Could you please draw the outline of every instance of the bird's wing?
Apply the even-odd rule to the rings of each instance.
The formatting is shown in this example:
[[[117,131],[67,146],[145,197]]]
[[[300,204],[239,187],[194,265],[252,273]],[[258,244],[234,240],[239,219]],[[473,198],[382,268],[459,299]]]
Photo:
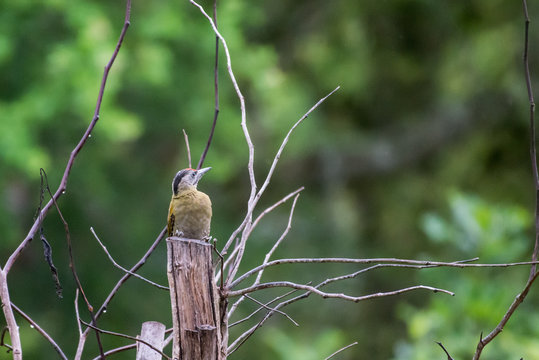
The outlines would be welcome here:
[[[171,201],[169,209],[169,211],[167,223],[167,229],[168,235],[169,237],[173,235],[174,225],[175,221],[175,217],[173,213],[173,201]]]

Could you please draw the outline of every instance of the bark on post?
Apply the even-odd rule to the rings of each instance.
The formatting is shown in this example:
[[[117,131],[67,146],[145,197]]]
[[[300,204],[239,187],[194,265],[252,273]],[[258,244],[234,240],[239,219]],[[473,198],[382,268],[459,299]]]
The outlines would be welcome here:
[[[169,237],[167,241],[167,257],[168,261],[167,272],[170,288],[173,322],[173,351],[172,356],[174,360],[224,360],[221,349],[221,328],[219,312],[219,299],[213,276],[212,255],[212,245],[204,241],[174,237]]]

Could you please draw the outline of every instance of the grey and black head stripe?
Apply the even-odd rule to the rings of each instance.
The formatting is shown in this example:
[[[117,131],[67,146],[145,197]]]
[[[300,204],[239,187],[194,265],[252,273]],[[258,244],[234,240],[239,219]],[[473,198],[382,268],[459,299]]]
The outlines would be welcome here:
[[[172,188],[173,194],[176,194],[178,189],[178,186],[184,176],[188,173],[190,169],[182,169],[184,170],[180,170],[175,176],[172,183]]]

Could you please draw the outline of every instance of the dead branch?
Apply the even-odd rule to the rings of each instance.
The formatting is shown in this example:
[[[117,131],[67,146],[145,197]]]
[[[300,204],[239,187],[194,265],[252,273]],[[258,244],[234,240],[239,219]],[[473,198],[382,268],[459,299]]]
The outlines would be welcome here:
[[[14,304],[12,303],[11,305],[13,309],[23,317],[30,325],[33,328],[39,333],[52,345],[54,349],[62,359],[67,360],[69,360],[68,359],[62,350],[59,346],[49,334],[43,329],[32,319],[30,317]]]
[[[287,314],[277,309],[272,308],[265,304],[264,304],[250,296],[246,294],[245,293],[244,297],[252,301],[261,306],[261,308],[264,308],[268,310],[276,312],[284,316],[285,317],[296,326],[298,326],[300,325]]]
[[[251,232],[251,224],[252,214],[259,200],[270,182],[275,169],[283,151],[292,133],[315,109],[340,88],[341,87],[337,87],[327,95],[321,99],[313,106],[292,126],[282,142],[276,154],[263,184],[254,198],[249,200],[247,218],[249,218],[244,228],[239,245],[239,249],[235,258],[234,263],[227,277],[227,285],[234,280],[234,278],[239,268],[243,255],[247,241]],[[231,242],[230,238],[222,251],[227,251],[227,247]]]
[[[304,187],[300,187],[300,188],[290,193],[269,207],[262,211],[252,224],[252,229],[254,229],[258,224],[263,217],[288,200],[300,192],[304,190]],[[234,258],[239,248],[238,246],[234,246],[233,250],[225,262],[223,268],[226,269]],[[216,279],[222,274],[218,273],[217,272]],[[221,252],[222,256],[226,255]]]
[[[128,28],[130,24],[130,18],[131,0],[126,0],[126,7],[124,23],[115,49],[109,61],[105,67],[100,87],[97,101],[93,117],[87,129],[78,143],[71,153],[58,188],[52,197],[41,210],[25,238],[18,246],[9,257],[0,273],[0,295],[2,302],[4,315],[9,328],[13,349],[14,360],[18,360],[22,359],[22,351],[20,337],[15,319],[12,311],[7,282],[7,275],[16,261],[32,240],[34,236],[39,229],[45,217],[52,206],[66,191],[68,179],[75,160],[78,154],[86,143],[99,118],[102,101],[106,83],[111,68],[118,54]]]
[[[237,325],[246,321],[250,319],[259,312],[263,309],[268,309],[272,311],[273,312],[278,310],[275,308],[269,308],[269,304],[270,305],[275,302],[296,292],[300,290],[294,289],[282,295],[278,296],[257,309],[247,316],[233,323],[228,326],[229,328]]]
[[[104,330],[94,326],[92,324],[84,322],[83,320],[80,320],[81,323],[88,327],[93,329],[98,332],[109,335],[113,336],[120,337],[136,341],[141,343],[147,346],[161,354],[161,356],[162,356],[169,360],[173,359],[167,355],[157,348],[148,342],[144,340],[140,339],[136,337],[120,333]]]
[[[213,68],[213,83],[215,103],[215,109],[213,113],[213,121],[206,145],[198,162],[197,169],[201,169],[210,148],[211,142],[213,138],[213,134],[215,133],[215,127],[217,124],[217,119],[219,116],[219,36],[215,35],[215,60]],[[213,23],[215,24],[215,28],[217,28],[217,0],[213,0]]]
[[[441,342],[436,342],[442,349],[445,353],[447,356],[447,360],[454,360],[450,355],[448,351],[446,349]]]
[[[55,201],[66,192],[68,178],[76,158],[79,153],[86,143],[99,119],[101,106],[105,88],[109,73],[119,52],[129,26],[130,22],[131,0],[126,0],[126,7],[124,23],[120,36],[113,53],[109,61],[105,67],[100,87],[97,101],[93,117],[87,129],[78,143],[71,153],[59,186],[53,197]],[[37,218],[25,238],[7,260],[3,270],[7,274],[24,249],[27,247],[40,227],[43,220],[53,204],[53,199],[51,199],[40,212]]]
[[[355,302],[358,302],[374,298],[392,296],[415,290],[422,289],[432,291],[445,293],[454,296],[453,292],[443,289],[422,285],[417,285],[393,291],[376,293],[357,297],[350,296],[343,293],[327,293],[319,290],[315,287],[306,285],[299,284],[287,281],[279,281],[275,282],[263,283],[243,289],[234,291],[229,291],[227,294],[228,297],[233,297],[240,296],[264,289],[278,287],[288,287],[301,290],[306,290],[316,294],[324,298],[338,298],[344,300]]]
[[[480,358],[483,348],[502,332],[503,329],[517,308],[525,299],[531,287],[539,274],[536,269],[536,265],[535,261],[538,259],[539,245],[539,179],[537,166],[535,118],[535,106],[528,60],[529,36],[529,26],[530,22],[526,0],[522,0],[523,6],[525,25],[524,51],[523,56],[525,79],[530,107],[529,111],[530,127],[530,151],[535,192],[535,238],[534,249],[532,253],[532,264],[527,282],[522,292],[518,294],[496,327],[484,338],[481,335],[472,360],[477,360]]]
[[[455,267],[460,268],[475,267],[486,268],[507,267],[531,265],[539,263],[538,261],[519,262],[509,263],[483,264],[470,264],[469,262],[479,260],[477,258],[452,262],[426,261],[418,260],[391,258],[378,258],[366,259],[344,258],[295,258],[293,259],[277,259],[256,267],[248,271],[239,277],[230,284],[230,288],[232,288],[247,278],[264,269],[269,267],[284,264],[290,264],[325,263],[337,263],[360,264],[387,263],[393,264],[396,268],[400,265],[418,265],[422,267]]]
[[[356,341],[340,349],[333,353],[324,360],[328,360],[330,359],[341,352],[349,348],[358,344],[358,342]]]
[[[141,258],[129,271],[129,273],[124,274],[116,284],[111,291],[99,309],[96,313],[97,320],[106,310],[110,302],[116,294],[122,285],[132,276],[131,273],[135,273],[139,268],[143,266],[149,257],[160,243],[163,239],[167,231],[166,227],[164,227],[154,242],[146,252]],[[75,358],[75,360],[79,360],[82,358],[82,354],[87,336],[89,332],[90,328],[86,328],[80,337]]]
[[[285,229],[279,238],[265,256],[262,264],[267,264],[270,258],[277,248],[285,238],[291,228],[293,216],[298,197],[299,197],[299,193],[295,195],[294,200],[292,204],[289,216],[287,225]],[[229,319],[235,311],[239,305],[243,302],[243,297],[239,298],[231,307],[227,315]],[[261,270],[257,275],[256,279],[252,284],[255,285],[259,284],[264,270]],[[255,227],[251,227],[251,231]]]
[[[191,154],[189,143],[189,139],[187,134],[185,130],[183,128],[182,131],[184,136],[184,140],[186,148],[188,160],[188,165],[190,169],[192,167]]]
[[[127,273],[156,287],[160,289],[168,291],[169,289],[168,287],[158,284],[148,279],[131,271],[126,269],[117,263],[113,258],[106,247],[101,241],[95,232],[92,226],[90,229],[95,238],[98,242],[114,266],[126,273]]]

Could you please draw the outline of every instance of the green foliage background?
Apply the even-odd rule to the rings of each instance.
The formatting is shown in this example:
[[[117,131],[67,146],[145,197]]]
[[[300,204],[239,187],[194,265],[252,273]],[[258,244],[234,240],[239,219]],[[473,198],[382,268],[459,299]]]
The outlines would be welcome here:
[[[317,101],[339,84],[342,88],[305,121],[292,137],[261,207],[304,185],[289,236],[275,257],[333,256],[417,258],[450,261],[479,256],[483,262],[528,261],[532,246],[533,189],[528,154],[528,107],[522,67],[523,21],[521,2],[396,0],[270,1],[221,0],[219,4],[219,26],[230,47],[233,67],[247,102],[248,122],[256,149],[257,181],[262,181],[281,140],[291,125]],[[214,36],[205,18],[187,1],[133,1],[132,24],[110,76],[99,121],[91,139],[77,159],[60,206],[71,228],[78,272],[94,307],[101,303],[121,274],[108,262],[89,230],[92,225],[118,262],[127,266],[136,262],[164,226],[173,174],[187,165],[181,129],[188,131],[195,160],[204,147],[213,114],[213,66]],[[103,68],[112,52],[121,28],[125,5],[123,1],[0,0],[0,258],[4,261],[29,230],[39,199],[39,167],[46,169],[52,188],[57,187],[70,152],[91,120]],[[302,324],[299,329],[277,315],[230,358],[321,359],[355,340],[360,344],[339,355],[340,359],[441,359],[445,356],[433,341],[442,341],[455,358],[470,358],[480,333],[490,332],[526,281],[528,268],[495,270],[381,270],[329,289],[357,295],[397,289],[419,283],[442,287],[458,293],[453,299],[442,294],[418,293],[356,304],[312,297],[289,308],[289,314]],[[18,261],[9,278],[12,300],[52,334],[70,356],[75,352],[76,328],[73,307],[75,286],[69,272],[64,232],[57,215],[51,211],[44,224],[64,289],[64,298],[58,300],[37,238]],[[246,168],[247,150],[240,127],[239,105],[221,59],[221,111],[214,142],[205,164],[214,168],[200,186],[214,201],[213,236],[223,242],[242,220],[249,191]],[[136,334],[142,321],[156,320],[168,323],[168,294],[131,279],[115,298],[99,325],[109,330]],[[486,349],[485,359],[538,358],[536,289],[495,343]],[[289,203],[267,217],[252,237],[243,271],[258,263],[287,224]],[[306,266],[268,270],[267,279],[288,279],[307,282],[354,271],[354,266]],[[27,359],[51,359],[56,355],[34,330],[19,319]],[[165,248],[161,246],[142,269],[142,274],[165,284]],[[539,32],[531,22],[531,73],[539,73],[536,57]],[[104,337],[106,349],[126,343],[120,339]],[[87,358],[98,353],[91,337],[86,353]],[[539,19],[539,8],[530,3],[531,19]],[[256,308],[247,302],[237,318]],[[128,353],[115,358],[128,359],[135,355]],[[210,11],[211,1],[201,3]]]

